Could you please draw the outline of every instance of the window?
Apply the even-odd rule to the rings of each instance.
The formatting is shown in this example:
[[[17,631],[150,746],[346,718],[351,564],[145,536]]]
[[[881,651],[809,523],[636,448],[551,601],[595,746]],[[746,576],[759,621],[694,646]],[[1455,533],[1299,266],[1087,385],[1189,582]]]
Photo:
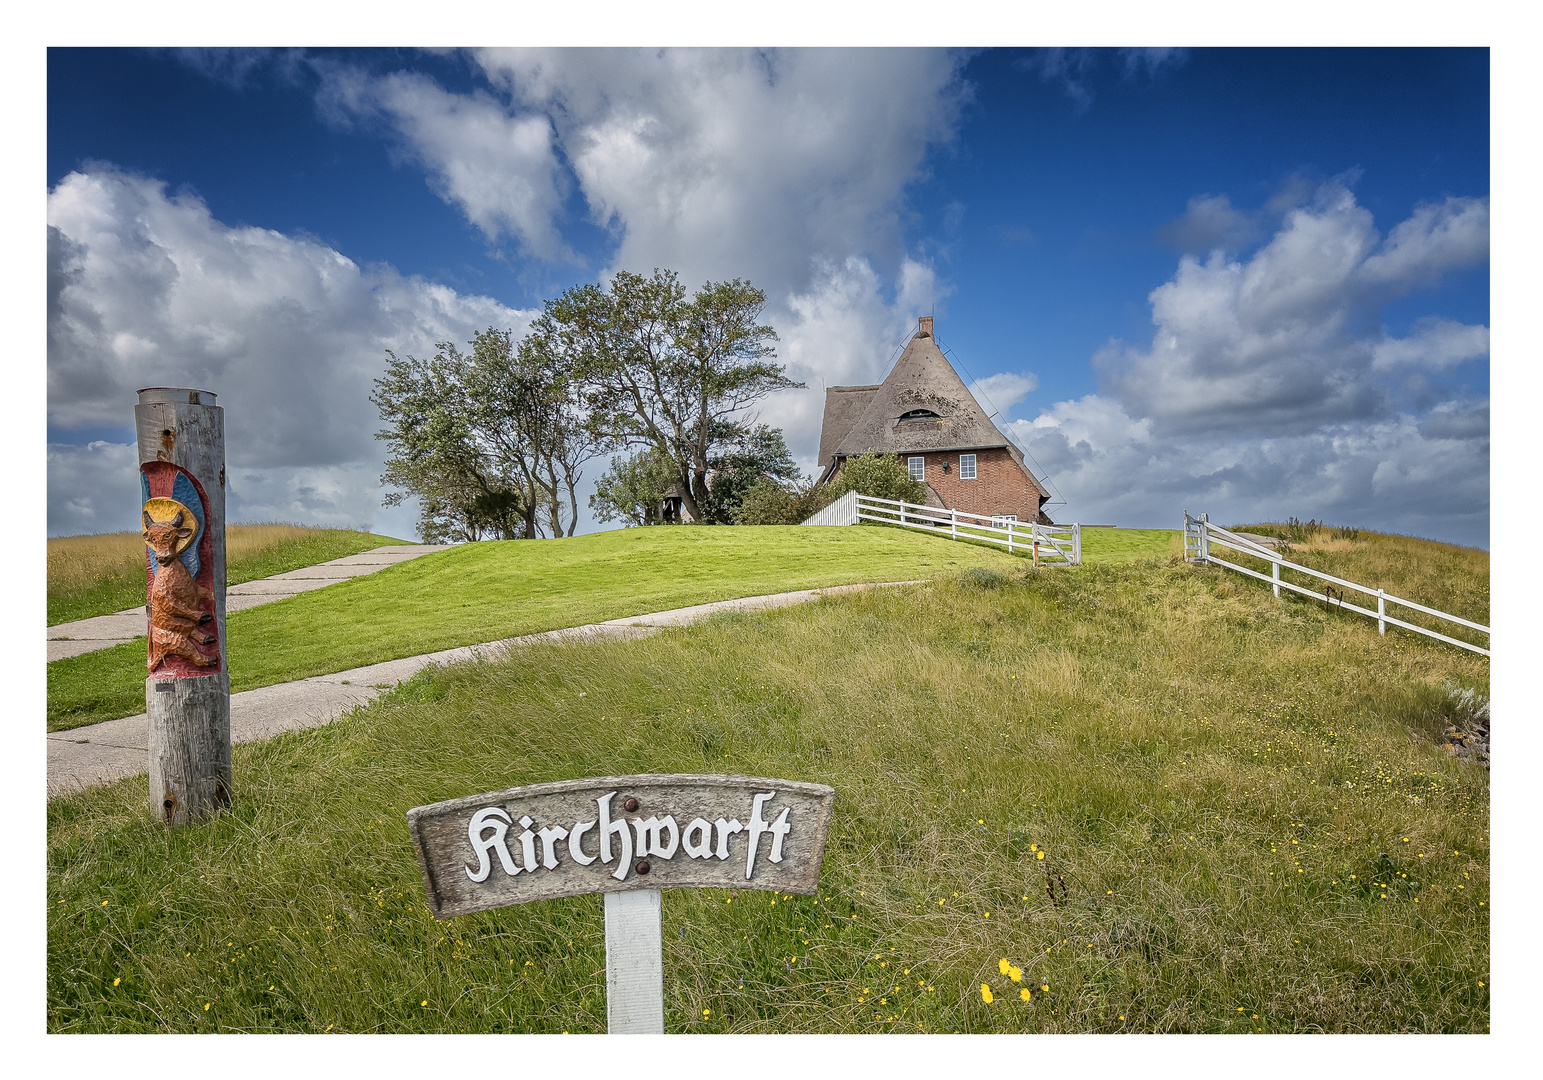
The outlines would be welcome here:
[[[916,409],[908,412],[899,417],[901,422],[915,421],[936,422],[942,419],[938,414],[930,410],[922,409]]]
[[[925,481],[925,458],[918,456],[908,457],[908,469],[911,479],[918,481]]]
[[[1004,527],[1010,522],[1015,524],[1018,520],[1017,514],[1010,514],[1006,515],[993,515],[991,519],[992,526],[997,527]]]
[[[959,461],[959,479],[964,480],[972,480],[976,478],[976,454],[961,454]]]

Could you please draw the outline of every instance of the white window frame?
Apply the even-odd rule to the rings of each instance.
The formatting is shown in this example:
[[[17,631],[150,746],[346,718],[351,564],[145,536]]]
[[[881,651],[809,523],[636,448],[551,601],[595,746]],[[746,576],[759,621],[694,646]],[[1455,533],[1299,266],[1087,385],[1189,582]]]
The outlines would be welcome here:
[[[993,527],[1004,527],[1008,522],[1017,523],[1019,517],[1015,514],[1007,514],[1005,515],[993,515],[991,519],[991,523]]]
[[[925,457],[919,456],[908,457],[907,466],[910,478],[917,481],[925,482]]]
[[[977,478],[977,454],[961,454],[959,458],[959,480],[973,480]]]

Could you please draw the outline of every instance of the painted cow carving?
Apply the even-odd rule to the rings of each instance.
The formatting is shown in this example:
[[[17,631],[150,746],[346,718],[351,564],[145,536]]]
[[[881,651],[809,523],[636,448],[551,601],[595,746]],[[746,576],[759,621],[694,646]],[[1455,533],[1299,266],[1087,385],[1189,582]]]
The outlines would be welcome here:
[[[201,608],[201,600],[213,599],[213,593],[197,584],[179,557],[180,549],[197,531],[185,523],[184,513],[179,510],[171,521],[155,521],[147,511],[143,513],[143,538],[156,563],[148,598],[149,626],[149,651],[148,670],[153,673],[167,657],[178,656],[204,668],[216,665],[219,657],[202,653],[195,645],[214,645],[216,638],[202,629],[214,616]]]

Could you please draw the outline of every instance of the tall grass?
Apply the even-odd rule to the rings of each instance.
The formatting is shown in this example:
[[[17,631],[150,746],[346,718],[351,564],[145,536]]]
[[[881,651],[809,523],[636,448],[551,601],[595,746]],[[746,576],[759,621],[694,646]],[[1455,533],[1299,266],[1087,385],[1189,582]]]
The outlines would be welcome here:
[[[604,1031],[602,906],[595,896],[530,904],[438,923],[427,914],[404,816],[410,806],[530,782],[632,772],[745,773],[833,784],[838,794],[818,898],[689,889],[664,893],[665,1026],[671,1031],[1486,1031],[1488,1024],[1488,777],[1421,735],[1414,717],[1444,681],[1487,694],[1486,662],[1437,643],[1390,638],[1307,605],[1285,606],[1238,576],[1170,562],[1034,571],[1012,568],[773,612],[725,617],[634,643],[527,647],[505,660],[431,672],[334,725],[235,750],[236,809],[210,824],[169,833],[149,816],[142,778],[49,803],[49,1031]]]
[[[143,605],[145,588],[144,543],[138,532],[51,538],[47,543],[48,626]],[[228,584],[237,584],[402,541],[370,533],[278,523],[228,524],[226,532]]]
[[[1328,526],[1313,522],[1240,526],[1238,531],[1278,535],[1289,542],[1281,554],[1290,561],[1401,597],[1489,626],[1490,608],[1489,552],[1483,550],[1361,529]],[[1487,647],[1488,638],[1390,604],[1389,614]],[[1269,563],[1220,548],[1218,556],[1269,573]],[[1287,578],[1322,593],[1322,582],[1286,571]],[[1346,592],[1345,601],[1364,607],[1376,607],[1365,595]],[[1322,603],[1293,595],[1292,603]],[[1344,615],[1349,619],[1364,618],[1353,613]]]

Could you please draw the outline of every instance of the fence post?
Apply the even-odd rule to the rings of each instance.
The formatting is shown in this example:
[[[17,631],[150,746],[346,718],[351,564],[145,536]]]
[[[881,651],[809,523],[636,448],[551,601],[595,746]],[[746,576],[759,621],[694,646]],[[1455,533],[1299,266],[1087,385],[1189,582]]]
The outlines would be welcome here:
[[[1208,564],[1209,550],[1209,544],[1208,513],[1202,513],[1199,519],[1199,561]]]
[[[951,522],[951,538],[957,539],[958,535],[958,530],[957,509],[950,508]]]
[[[1013,542],[1014,522],[1009,519],[1006,523],[1008,536],[1007,537],[1007,547],[1010,554],[1014,552]]]
[[[1272,561],[1272,574],[1273,582],[1272,586],[1274,597],[1279,598],[1281,594],[1280,591],[1280,565],[1279,561]]]
[[[908,504],[903,500],[900,501],[899,518],[899,523],[903,526],[907,525],[906,518],[906,507]]]
[[[1073,543],[1074,549],[1075,565],[1082,566],[1081,531],[1080,523],[1074,523],[1072,527],[1073,531]]]
[[[1386,631],[1385,610],[1385,590],[1379,586],[1377,593],[1377,608],[1379,633],[1384,635]]]

